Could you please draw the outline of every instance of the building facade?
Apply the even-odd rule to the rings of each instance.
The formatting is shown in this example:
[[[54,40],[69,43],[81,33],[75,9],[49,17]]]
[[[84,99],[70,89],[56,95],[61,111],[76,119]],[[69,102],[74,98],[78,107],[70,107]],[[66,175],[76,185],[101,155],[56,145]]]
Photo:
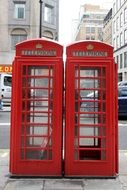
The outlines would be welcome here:
[[[108,11],[103,9],[101,9],[99,5],[94,5],[86,4],[82,6],[80,12],[80,18],[78,26],[76,32],[75,36],[75,40],[98,40],[103,41],[103,22],[104,18],[106,15]]]
[[[106,44],[112,45],[112,8],[111,8],[108,13],[104,19],[103,24],[103,42],[108,43]]]
[[[114,49],[114,54],[115,60],[118,64],[118,81],[127,80],[127,1],[125,0],[114,0],[113,3],[113,7],[112,24],[113,29],[112,34],[112,38]]]
[[[37,38],[39,37],[40,23],[40,5],[39,0],[1,0],[0,3],[0,65],[3,64],[7,65],[12,63],[15,52],[15,46],[17,43],[27,39]],[[58,40],[59,30],[58,32],[59,24],[59,0],[43,0],[42,3],[42,33],[42,37],[50,38],[51,39]]]

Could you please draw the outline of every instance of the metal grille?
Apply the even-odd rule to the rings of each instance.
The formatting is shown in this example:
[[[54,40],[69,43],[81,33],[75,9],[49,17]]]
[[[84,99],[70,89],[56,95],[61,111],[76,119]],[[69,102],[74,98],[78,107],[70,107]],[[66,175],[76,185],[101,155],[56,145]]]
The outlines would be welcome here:
[[[74,138],[74,159],[77,160],[106,160],[106,69],[103,67],[85,67],[78,65],[80,66],[75,66],[75,117]]]
[[[53,123],[53,91],[54,71],[53,66],[23,66],[22,75],[22,115],[21,148],[21,159],[27,160],[31,159],[44,160],[52,160],[52,147],[53,141],[52,143]]]

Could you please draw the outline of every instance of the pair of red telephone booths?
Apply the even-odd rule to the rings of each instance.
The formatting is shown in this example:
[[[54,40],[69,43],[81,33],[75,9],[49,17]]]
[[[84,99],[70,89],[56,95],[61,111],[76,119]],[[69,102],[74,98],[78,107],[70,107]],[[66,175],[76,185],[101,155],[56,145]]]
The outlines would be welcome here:
[[[117,70],[113,58],[113,48],[106,44],[94,41],[85,41],[79,42],[69,45],[66,49],[66,55],[67,57],[65,67],[63,61],[63,47],[55,42],[43,39],[36,39],[23,42],[16,46],[16,54],[13,65],[12,100],[11,127],[10,169],[11,175],[22,176],[62,176],[64,172],[64,176],[88,176],[113,177],[117,175],[118,171],[118,149],[117,106]],[[65,120],[65,126],[63,124]]]

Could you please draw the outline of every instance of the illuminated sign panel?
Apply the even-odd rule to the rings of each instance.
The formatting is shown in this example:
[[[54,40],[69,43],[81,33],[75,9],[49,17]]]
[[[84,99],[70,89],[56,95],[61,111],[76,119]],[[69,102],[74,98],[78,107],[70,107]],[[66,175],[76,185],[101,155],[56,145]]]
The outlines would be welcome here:
[[[22,50],[21,53],[21,55],[26,56],[56,56],[56,50]]]
[[[73,51],[72,54],[74,56],[82,57],[86,56],[91,57],[107,57],[108,55],[108,53],[107,52],[99,51]]]
[[[10,65],[0,65],[0,72],[12,73],[12,66]]]

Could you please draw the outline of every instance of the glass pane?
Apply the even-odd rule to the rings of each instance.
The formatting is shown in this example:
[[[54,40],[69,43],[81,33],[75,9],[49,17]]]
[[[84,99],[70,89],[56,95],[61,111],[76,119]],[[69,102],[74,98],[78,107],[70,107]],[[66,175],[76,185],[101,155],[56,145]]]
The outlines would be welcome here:
[[[43,114],[45,113],[41,114],[43,113],[35,113],[35,111],[33,115],[32,112],[30,116],[29,114],[30,118],[30,122],[34,123],[32,122],[37,123],[48,123],[49,119],[48,121],[48,114]]]
[[[35,149],[29,149],[31,150],[27,150],[25,154],[24,150],[21,151],[21,158],[24,159],[31,159],[34,160],[32,159],[36,160],[34,159],[39,160],[52,160],[52,150],[35,150],[37,149],[33,150]]]
[[[96,68],[94,69],[91,68],[90,70],[88,67],[88,70],[85,66],[84,69],[82,66],[80,69],[80,77],[85,77],[83,76],[88,77],[97,77],[99,74],[99,69],[97,70]]]
[[[47,160],[48,159],[52,159],[52,141],[53,119],[53,111],[52,113],[53,105],[53,95],[54,97],[53,90],[53,67],[49,66],[36,66],[24,66],[22,72],[23,72],[22,85],[23,83],[22,94],[22,99],[23,97],[22,104],[22,133],[21,140],[22,138],[21,148],[22,146],[21,157],[24,159],[38,159],[42,160],[43,159]]]
[[[80,150],[79,153],[79,159],[82,160],[101,160],[102,159],[101,156],[101,152],[98,150]]]
[[[102,152],[105,147],[106,149],[106,127],[105,129],[106,116],[106,72],[105,68],[96,67],[90,68],[77,66],[76,68],[75,66],[75,116],[74,137],[75,156],[74,154],[75,159],[84,160],[90,159],[95,160],[103,159],[107,157],[103,153],[102,157]]]
[[[98,138],[79,138],[79,145],[82,146],[98,146]]]
[[[99,131],[100,133],[100,128],[96,127],[80,127],[79,134],[79,136],[99,136],[100,135]]]
[[[100,86],[100,81],[97,79],[80,79],[80,88],[99,88]]]

